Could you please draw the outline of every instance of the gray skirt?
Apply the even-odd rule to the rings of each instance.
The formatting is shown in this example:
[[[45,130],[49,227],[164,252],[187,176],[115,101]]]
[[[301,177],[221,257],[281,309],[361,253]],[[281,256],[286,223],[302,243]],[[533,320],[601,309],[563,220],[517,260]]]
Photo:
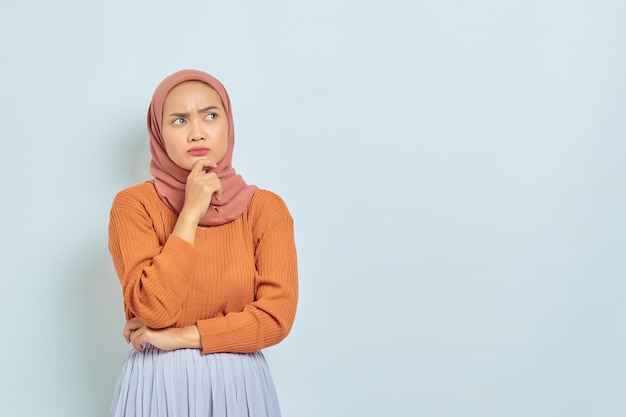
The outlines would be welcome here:
[[[163,351],[148,344],[142,353],[131,351],[125,361],[118,379],[110,415],[114,417],[280,417],[280,411],[277,396],[266,361],[261,352],[247,354],[221,353],[203,355],[199,349],[182,349],[171,351]]]

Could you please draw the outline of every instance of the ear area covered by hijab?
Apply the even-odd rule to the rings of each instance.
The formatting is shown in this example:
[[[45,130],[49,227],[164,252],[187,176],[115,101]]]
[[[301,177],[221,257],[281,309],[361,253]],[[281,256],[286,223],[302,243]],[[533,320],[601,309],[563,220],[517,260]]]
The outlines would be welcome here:
[[[234,145],[234,126],[230,101],[229,97],[223,85],[214,77],[202,71],[188,69],[176,72],[164,79],[155,90],[149,107],[147,121],[152,159],[150,163],[150,173],[154,176],[153,183],[160,198],[168,207],[178,214],[182,209],[184,202],[184,196],[186,181],[189,171],[178,166],[171,160],[167,154],[162,134],[162,116],[164,101],[170,91],[179,84],[189,81],[198,81],[203,82],[215,90],[221,98],[228,120],[229,129],[228,136],[228,145],[226,153],[213,170],[218,176],[222,185],[222,194],[218,201],[214,194],[209,208],[199,222],[200,226],[216,226],[228,223],[235,219],[242,213],[258,187],[247,185],[241,175],[237,174],[232,165],[232,157]]]

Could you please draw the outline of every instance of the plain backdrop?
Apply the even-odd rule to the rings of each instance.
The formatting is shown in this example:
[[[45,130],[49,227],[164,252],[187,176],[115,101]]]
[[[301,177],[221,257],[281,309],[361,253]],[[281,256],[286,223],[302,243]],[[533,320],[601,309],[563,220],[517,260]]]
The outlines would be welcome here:
[[[225,83],[233,102],[236,130],[234,165],[247,181],[281,194],[295,218],[302,294],[294,330],[282,344],[266,350],[285,417],[336,416],[487,417],[621,417],[626,415],[626,231],[624,186],[626,178],[626,4],[621,0],[476,0],[158,1],[3,0],[0,9],[0,75],[1,273],[0,311],[2,319],[0,407],[2,416],[107,416],[117,373],[129,348],[120,336],[123,324],[121,293],[106,246],[109,208],[116,191],[149,179],[146,111],[153,89],[167,74],[187,67],[211,72]]]

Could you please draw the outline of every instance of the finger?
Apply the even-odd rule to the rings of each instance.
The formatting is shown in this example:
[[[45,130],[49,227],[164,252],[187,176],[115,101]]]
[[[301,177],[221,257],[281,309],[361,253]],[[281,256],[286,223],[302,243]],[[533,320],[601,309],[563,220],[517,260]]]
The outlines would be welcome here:
[[[216,168],[217,164],[208,159],[198,159],[194,164],[191,171],[192,174],[199,174],[209,168]]]
[[[133,344],[134,349],[138,352],[142,352],[144,349],[143,341],[139,338],[135,340],[135,341]]]
[[[142,352],[143,350],[143,344],[146,340],[146,332],[142,329],[132,333],[130,337],[131,342],[130,342],[134,349],[138,352]]]
[[[134,330],[131,325],[127,322],[124,327],[123,332],[123,336],[127,343],[130,343],[130,336],[131,334]]]
[[[200,173],[204,168],[204,163],[203,165],[202,160],[197,160],[192,167],[191,172],[190,170],[190,175],[196,175]]]
[[[140,342],[136,342],[132,344],[133,348],[138,352],[142,352],[143,350],[143,342],[139,343]]]
[[[125,325],[123,331],[123,336],[127,343],[130,343],[130,337],[131,333],[143,326],[143,323],[137,318],[133,318],[129,320],[128,320]]]
[[[210,160],[205,160],[207,161],[207,165],[205,165],[211,168],[216,168],[218,167],[217,163],[214,162]]]

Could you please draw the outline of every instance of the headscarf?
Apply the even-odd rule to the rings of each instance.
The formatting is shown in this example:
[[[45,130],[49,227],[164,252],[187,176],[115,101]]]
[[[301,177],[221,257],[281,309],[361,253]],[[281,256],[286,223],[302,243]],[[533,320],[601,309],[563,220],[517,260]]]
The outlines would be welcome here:
[[[162,135],[163,107],[166,96],[176,86],[187,81],[199,81],[205,83],[216,91],[220,97],[228,120],[228,143],[226,152],[215,168],[210,169],[216,173],[221,182],[222,192],[219,200],[213,195],[210,207],[200,220],[199,225],[204,226],[215,226],[225,224],[237,218],[244,210],[256,190],[256,186],[248,186],[242,177],[238,175],[232,166],[232,156],[234,145],[234,128],[231,105],[228,95],[223,85],[214,77],[204,72],[189,69],[175,72],[163,80],[155,90],[148,111],[147,123],[150,140],[150,147],[152,158],[150,164],[150,173],[154,176],[153,183],[160,198],[170,209],[179,214],[183,206],[186,182],[189,171],[178,166],[167,155]]]

